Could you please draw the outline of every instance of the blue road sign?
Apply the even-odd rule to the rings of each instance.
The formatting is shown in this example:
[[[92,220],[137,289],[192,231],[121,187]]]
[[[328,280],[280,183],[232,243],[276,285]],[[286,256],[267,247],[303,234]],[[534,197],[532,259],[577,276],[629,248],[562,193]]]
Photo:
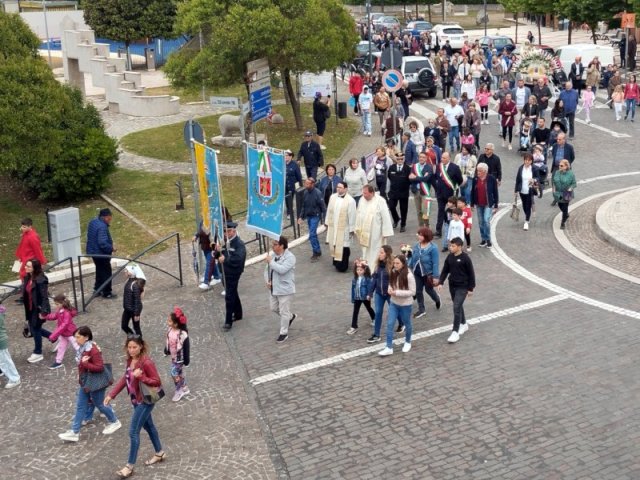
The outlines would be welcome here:
[[[271,102],[271,90],[270,85],[261,89],[255,91],[250,94],[250,100],[252,116],[252,121],[254,123],[267,117],[271,112],[272,107]]]
[[[400,89],[402,85],[404,78],[401,72],[397,70],[387,70],[383,75],[382,79],[382,83],[386,90],[390,92],[394,92]]]
[[[193,120],[188,120],[190,121],[185,122],[183,132],[185,144],[187,148],[191,148],[191,137],[195,140],[200,143],[204,143],[204,132],[202,126],[198,122]]]

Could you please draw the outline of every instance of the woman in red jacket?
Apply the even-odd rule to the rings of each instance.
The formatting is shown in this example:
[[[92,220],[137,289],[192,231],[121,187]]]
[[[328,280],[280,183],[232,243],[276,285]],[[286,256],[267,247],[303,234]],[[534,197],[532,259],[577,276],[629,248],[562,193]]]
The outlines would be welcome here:
[[[631,80],[625,84],[624,89],[624,97],[626,105],[626,111],[624,119],[627,120],[630,110],[631,112],[631,122],[634,122],[636,104],[640,99],[640,91],[636,79],[636,75],[631,75]]]
[[[120,478],[127,478],[131,476],[136,462],[140,441],[140,432],[142,428],[146,430],[154,447],[155,455],[145,462],[145,466],[164,461],[165,453],[162,448],[159,436],[151,415],[154,407],[154,403],[145,403],[141,388],[141,382],[150,387],[161,388],[161,381],[155,365],[148,355],[147,346],[140,336],[129,336],[124,347],[127,354],[127,364],[125,373],[116,384],[104,401],[106,406],[126,387],[134,409],[129,431],[130,443],[128,462],[117,474]]]
[[[503,141],[501,146],[506,147],[507,131],[508,133],[508,149],[512,151],[512,145],[511,145],[513,133],[513,128],[515,124],[515,118],[517,114],[517,107],[515,102],[513,102],[511,94],[507,93],[504,98],[499,107],[499,113],[501,117],[502,135]]]
[[[108,381],[104,381],[104,386],[91,392],[86,383],[85,374],[104,372],[104,363],[100,348],[93,340],[91,329],[87,326],[81,326],[74,334],[78,347],[76,354],[76,361],[78,365],[80,387],[77,396],[76,410],[71,430],[58,435],[60,439],[70,442],[78,442],[81,427],[91,421],[94,406],[98,408],[107,419],[109,423],[104,429],[102,433],[108,435],[114,433],[122,426],[111,407],[103,404]]]
[[[353,73],[350,78],[349,83],[349,90],[350,94],[354,97],[355,104],[354,105],[354,113],[359,116],[359,105],[358,103],[359,97],[362,92],[364,85],[364,80],[363,76],[358,73]]]

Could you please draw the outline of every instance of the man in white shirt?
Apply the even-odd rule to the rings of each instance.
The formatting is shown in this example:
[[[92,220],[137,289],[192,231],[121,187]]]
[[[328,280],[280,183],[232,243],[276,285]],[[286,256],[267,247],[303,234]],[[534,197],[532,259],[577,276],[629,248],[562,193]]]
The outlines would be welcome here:
[[[512,98],[516,104],[518,112],[522,112],[522,110],[527,103],[528,103],[531,92],[530,88],[524,85],[524,79],[519,79],[516,86],[512,90]],[[518,127],[518,123],[516,123],[516,128]]]
[[[459,133],[460,134],[459,120],[464,117],[464,110],[457,102],[457,98],[450,98],[450,105],[444,109],[445,115],[451,126],[449,133],[449,141],[450,151],[452,152],[460,150],[461,146]],[[457,146],[457,150],[454,150],[454,139]]]

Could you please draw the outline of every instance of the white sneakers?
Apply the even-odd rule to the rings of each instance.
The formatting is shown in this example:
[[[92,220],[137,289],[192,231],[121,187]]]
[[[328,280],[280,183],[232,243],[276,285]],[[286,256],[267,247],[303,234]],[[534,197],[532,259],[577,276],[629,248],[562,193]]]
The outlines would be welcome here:
[[[58,435],[61,440],[72,442],[78,442],[79,440],[79,433],[76,433],[71,430],[69,430],[65,432]]]
[[[21,384],[21,380],[19,379],[15,382],[9,382],[5,385],[5,389],[11,389],[16,387],[20,385]]]
[[[461,335],[468,331],[469,328],[467,323],[463,324],[462,323],[459,327],[459,335]]]
[[[529,229],[529,222],[524,221],[526,222],[524,222],[523,230],[528,231]]]
[[[199,287],[201,290],[205,291],[209,289],[209,285],[203,282],[203,283],[200,284]]]
[[[117,419],[116,422],[111,423],[106,426],[103,430],[102,433],[105,435],[109,435],[115,432],[121,428],[122,426],[121,422]]]
[[[380,356],[388,356],[393,354],[393,349],[388,347],[386,347],[377,354]]]
[[[358,329],[356,328],[351,327],[347,332],[347,335],[355,335],[353,334],[357,333]]]
[[[411,343],[405,342],[403,346],[402,351],[404,353],[408,353],[411,349]]]
[[[212,279],[209,284],[210,286],[214,286],[221,283],[221,280],[219,279],[212,278]]]
[[[36,363],[43,360],[43,358],[44,358],[42,354],[38,354],[34,353],[26,360],[30,363]]]
[[[454,331],[453,330],[450,336],[447,341],[450,343],[455,343],[459,341],[460,337],[459,333]]]

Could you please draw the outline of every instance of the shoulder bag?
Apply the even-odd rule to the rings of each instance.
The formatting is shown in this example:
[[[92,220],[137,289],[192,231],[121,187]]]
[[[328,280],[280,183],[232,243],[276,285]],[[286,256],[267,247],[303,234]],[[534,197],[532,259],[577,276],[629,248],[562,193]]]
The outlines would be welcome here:
[[[512,209],[510,214],[510,218],[514,220],[516,222],[519,220],[520,210],[517,203],[518,201],[518,197],[517,192],[514,196],[514,202],[512,205]]]
[[[112,364],[108,363],[104,363],[102,372],[90,372],[86,371],[82,373],[81,382],[84,391],[87,393],[101,390],[112,384],[113,384]]]
[[[165,393],[162,386],[157,387],[153,387],[146,384],[142,382],[139,382],[139,387],[143,397],[143,403],[148,404],[155,404],[165,396]]]

